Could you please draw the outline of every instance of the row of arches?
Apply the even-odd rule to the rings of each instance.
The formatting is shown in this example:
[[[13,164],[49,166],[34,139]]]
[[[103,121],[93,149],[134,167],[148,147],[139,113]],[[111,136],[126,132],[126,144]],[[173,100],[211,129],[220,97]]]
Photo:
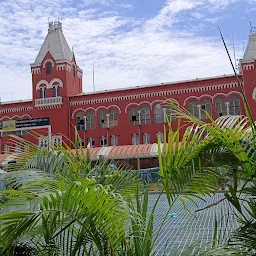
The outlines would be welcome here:
[[[221,97],[216,98],[214,104],[212,105],[211,101],[207,99],[205,99],[199,102],[195,100],[192,100],[188,102],[188,112],[189,112],[196,117],[200,119],[207,119],[207,116],[206,111],[211,117],[212,115],[213,107],[215,107],[216,118],[226,115],[240,115],[241,113],[240,100],[237,96],[231,96],[227,101],[225,98]]]
[[[45,98],[49,97],[49,94],[46,92],[48,92],[46,86],[42,86],[44,87],[40,87],[39,94],[40,98],[43,99],[41,98]],[[51,97],[59,97],[60,95],[60,86],[53,86],[52,90],[52,94]]]
[[[108,111],[102,108],[98,113],[97,118],[98,128],[110,128],[118,126],[118,109],[116,108],[112,108]],[[77,130],[82,130],[95,129],[95,124],[96,118],[94,110],[90,110],[85,113],[83,112],[78,112],[76,116],[76,124]]]
[[[202,99],[201,101],[191,100],[188,102],[187,109],[191,114],[200,119],[208,119],[206,112],[211,116],[213,112],[213,108],[215,108],[216,118],[225,115],[241,115],[240,98],[236,96],[231,96],[228,100],[224,98],[220,97],[215,99],[214,104],[208,99]],[[129,125],[144,125],[152,123],[151,116],[152,111],[153,111],[154,124],[158,124],[165,123],[169,120],[174,121],[176,118],[174,111],[174,107],[169,104],[156,103],[151,111],[151,106],[147,104],[138,105],[134,106],[132,104],[128,110],[129,120]],[[106,109],[100,109],[97,114],[97,120],[98,128],[109,128],[118,126],[118,122],[120,111],[119,109],[113,107],[108,110]],[[76,114],[76,122],[78,130],[91,129],[96,129],[95,123],[96,119],[95,110],[89,110],[85,113],[81,111]]]

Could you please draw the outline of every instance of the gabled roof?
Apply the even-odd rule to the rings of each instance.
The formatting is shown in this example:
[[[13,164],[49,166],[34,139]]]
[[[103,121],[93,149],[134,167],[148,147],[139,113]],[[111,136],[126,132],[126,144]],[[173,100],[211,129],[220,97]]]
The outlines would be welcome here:
[[[250,62],[256,60],[256,33],[251,33],[249,36],[249,40],[245,51],[244,56],[242,60],[242,62]]]
[[[62,24],[58,21],[56,22],[50,22],[49,25],[48,33],[44,42],[33,64],[35,64],[40,65],[43,60],[48,51],[49,51],[56,61],[57,60],[66,60],[71,61],[73,56],[73,54],[69,47],[67,42],[62,31]]]

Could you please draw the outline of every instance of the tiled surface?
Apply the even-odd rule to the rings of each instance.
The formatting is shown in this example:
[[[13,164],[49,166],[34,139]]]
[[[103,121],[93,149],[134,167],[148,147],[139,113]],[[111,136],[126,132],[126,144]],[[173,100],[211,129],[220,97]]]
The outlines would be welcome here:
[[[183,205],[179,202],[175,203],[163,226],[162,230],[157,240],[155,248],[157,255],[161,255],[165,250],[165,255],[173,255],[176,250],[184,251],[186,247],[190,246],[193,242],[200,241],[197,243],[201,246],[212,241],[214,230],[214,225],[215,215],[219,220],[221,216],[226,216],[230,213],[229,218],[228,229],[231,230],[239,226],[231,213],[230,206],[226,200],[217,205],[199,212],[195,213],[195,210],[203,208],[213,203],[217,202],[224,197],[223,194],[218,194],[213,197],[206,197],[206,202],[196,199],[198,207],[187,201],[191,214],[184,210]],[[164,216],[168,209],[168,204],[165,196],[162,196],[156,209],[155,216],[155,233]],[[150,202],[151,208],[158,195],[150,195]],[[219,228],[221,228],[220,224],[219,222]]]

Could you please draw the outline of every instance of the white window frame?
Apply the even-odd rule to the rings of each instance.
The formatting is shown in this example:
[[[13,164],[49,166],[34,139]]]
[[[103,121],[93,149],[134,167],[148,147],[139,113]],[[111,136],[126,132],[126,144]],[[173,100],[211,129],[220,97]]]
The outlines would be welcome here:
[[[86,130],[93,129],[95,129],[95,114],[91,111],[90,111],[86,113]]]
[[[241,115],[241,110],[240,101],[238,97],[234,97],[233,100],[231,96],[229,103],[229,114],[232,115]]]
[[[94,137],[90,137],[88,140],[88,144],[90,148],[94,148],[95,146],[95,138]]]
[[[42,136],[38,138],[38,143],[39,147],[40,147],[44,148],[48,150],[49,148],[49,138],[44,136]]]
[[[150,144],[150,134],[148,133],[144,133],[143,136],[143,144]]]
[[[62,145],[62,135],[54,135],[56,136],[52,136],[52,144],[55,145]]]
[[[53,93],[54,91],[53,96],[54,97],[59,97],[60,95],[60,86],[56,85],[54,86],[53,87]]]
[[[103,147],[107,147],[108,145],[108,141],[106,136],[101,136],[100,139],[100,146]]]
[[[40,94],[40,98],[42,99],[47,98],[46,95],[46,86],[42,87],[41,86],[39,90],[41,91],[39,92]]]
[[[114,135],[112,135],[111,138],[111,146],[117,146],[118,144],[118,136]]]
[[[133,133],[132,136],[132,145],[136,145],[140,144],[140,138],[139,134]]]

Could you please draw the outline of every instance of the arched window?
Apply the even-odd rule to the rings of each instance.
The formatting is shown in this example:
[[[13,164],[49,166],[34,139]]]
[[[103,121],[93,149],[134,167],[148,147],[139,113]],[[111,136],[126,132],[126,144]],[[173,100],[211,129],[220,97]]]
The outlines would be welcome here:
[[[75,65],[76,64],[72,64],[72,74],[74,78],[75,76],[76,70]]]
[[[168,121],[174,121],[176,118],[176,116],[174,116],[173,107],[169,104],[164,107],[165,111],[164,109],[165,113],[165,119],[166,123]]]
[[[111,108],[109,114],[109,127],[114,127],[118,126],[118,110],[114,108]]]
[[[216,116],[219,117],[226,115],[227,115],[227,111],[226,100],[223,98],[217,98],[216,101]]]
[[[106,128],[107,126],[107,119],[106,110],[100,110],[98,114],[98,124],[99,128]]]
[[[141,110],[141,122],[142,126],[144,124],[149,124],[151,123],[150,114],[150,107],[147,105],[142,105]]]
[[[130,122],[131,125],[138,125],[139,123],[139,116],[138,109],[136,107],[132,107],[129,112]]]
[[[86,129],[94,129],[95,127],[95,115],[93,111],[88,111],[86,114]]]
[[[58,86],[53,86],[53,97],[59,97],[60,95],[60,87]]]
[[[85,126],[84,128],[84,113],[82,112],[78,112],[76,116],[76,126],[77,130],[84,130]]]
[[[188,103],[188,112],[194,116],[194,117],[199,118],[199,112],[198,103],[196,101],[192,100]]]
[[[164,121],[164,113],[162,104],[156,104],[154,107],[154,122],[157,123],[163,123]]]
[[[46,98],[46,87],[40,87],[40,98]]]
[[[52,63],[51,62],[47,62],[46,65],[46,74],[48,75],[52,73]]]
[[[212,109],[212,105],[210,101],[211,100],[205,99],[201,101],[200,108],[200,115],[201,119],[206,119],[208,118],[206,114],[206,111],[211,117]]]
[[[241,113],[240,105],[240,101],[238,97],[236,96],[232,96],[229,101],[229,114],[232,115],[240,115]]]

